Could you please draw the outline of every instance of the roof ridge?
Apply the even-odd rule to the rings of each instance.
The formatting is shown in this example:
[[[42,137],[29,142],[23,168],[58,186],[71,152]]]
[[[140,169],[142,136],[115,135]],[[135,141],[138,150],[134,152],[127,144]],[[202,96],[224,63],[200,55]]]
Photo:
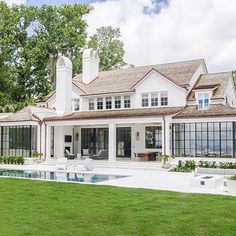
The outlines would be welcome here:
[[[129,68],[123,68],[111,70],[103,71],[98,72],[100,73],[112,72],[121,71],[134,70],[140,68],[150,67],[152,68],[156,66],[168,65],[172,64],[183,63],[187,62],[202,61],[206,61],[202,58],[198,58],[200,59],[183,60],[178,61],[168,62],[157,64],[153,64],[138,66],[133,67]],[[76,80],[75,78],[80,75],[82,75],[82,73],[76,75],[72,78]]]

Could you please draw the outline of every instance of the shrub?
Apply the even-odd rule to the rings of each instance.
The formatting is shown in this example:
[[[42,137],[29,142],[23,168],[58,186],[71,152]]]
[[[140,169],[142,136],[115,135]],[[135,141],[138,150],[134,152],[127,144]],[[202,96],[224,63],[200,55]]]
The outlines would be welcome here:
[[[236,175],[232,176],[228,179],[232,180],[235,180],[236,182]]]
[[[178,163],[177,167],[176,167],[170,170],[173,172],[190,172],[194,170],[195,170],[196,166],[196,162],[194,161],[189,160],[183,161],[180,160]]]
[[[232,162],[219,162],[219,168],[226,169],[236,169],[236,163]]]
[[[198,166],[198,167],[205,168],[217,168],[218,166],[216,162],[214,160],[213,162],[209,161],[199,161]]]
[[[23,156],[7,156],[9,157],[5,156],[1,156],[0,159],[0,164],[24,164],[24,160]]]

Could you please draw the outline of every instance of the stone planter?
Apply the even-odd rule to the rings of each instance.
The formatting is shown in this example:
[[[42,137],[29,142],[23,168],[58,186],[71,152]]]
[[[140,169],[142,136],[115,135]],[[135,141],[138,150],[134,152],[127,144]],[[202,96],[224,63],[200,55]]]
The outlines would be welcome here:
[[[162,168],[167,169],[169,169],[171,166],[172,165],[168,162],[162,164]]]
[[[227,188],[229,193],[231,193],[236,194],[236,180],[232,180],[228,179],[227,182]]]
[[[24,164],[28,165],[32,165],[35,164],[35,158],[24,158]]]

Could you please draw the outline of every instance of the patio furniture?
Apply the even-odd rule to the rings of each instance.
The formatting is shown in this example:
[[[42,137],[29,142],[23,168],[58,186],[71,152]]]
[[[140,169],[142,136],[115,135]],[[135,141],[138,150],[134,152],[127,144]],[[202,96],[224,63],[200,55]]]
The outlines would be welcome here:
[[[86,159],[84,158],[89,157],[91,156],[89,150],[90,149],[85,148],[87,149],[82,149],[82,159]]]
[[[132,158],[133,161],[140,161],[140,159],[137,153],[134,152],[134,156]]]
[[[68,159],[74,159],[75,157],[75,155],[70,153],[66,148],[65,150],[65,157]]]
[[[95,155],[91,156],[92,159],[97,160],[101,160],[108,159],[108,150],[100,150],[97,155]]]
[[[137,154],[139,158],[140,161],[156,161],[157,152],[146,152],[144,153],[139,153]]]
[[[58,158],[56,161],[56,169],[61,170],[66,170],[67,168],[67,158]]]
[[[92,161],[90,158],[86,158],[84,162],[84,168],[88,171],[92,171],[93,170]]]

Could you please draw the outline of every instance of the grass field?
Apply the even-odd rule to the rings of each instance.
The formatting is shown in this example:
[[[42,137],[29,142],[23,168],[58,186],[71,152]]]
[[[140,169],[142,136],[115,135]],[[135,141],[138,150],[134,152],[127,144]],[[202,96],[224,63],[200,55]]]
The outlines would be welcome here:
[[[232,197],[215,195],[187,194],[162,191],[157,191],[138,189],[134,189],[87,185],[51,182],[11,179],[0,179],[0,235],[6,236],[11,235],[51,235],[55,236],[62,235],[84,235],[88,236],[119,235],[123,236],[128,235],[153,235],[157,236],[174,235],[210,235],[214,236],[219,235],[236,235],[236,197]]]

